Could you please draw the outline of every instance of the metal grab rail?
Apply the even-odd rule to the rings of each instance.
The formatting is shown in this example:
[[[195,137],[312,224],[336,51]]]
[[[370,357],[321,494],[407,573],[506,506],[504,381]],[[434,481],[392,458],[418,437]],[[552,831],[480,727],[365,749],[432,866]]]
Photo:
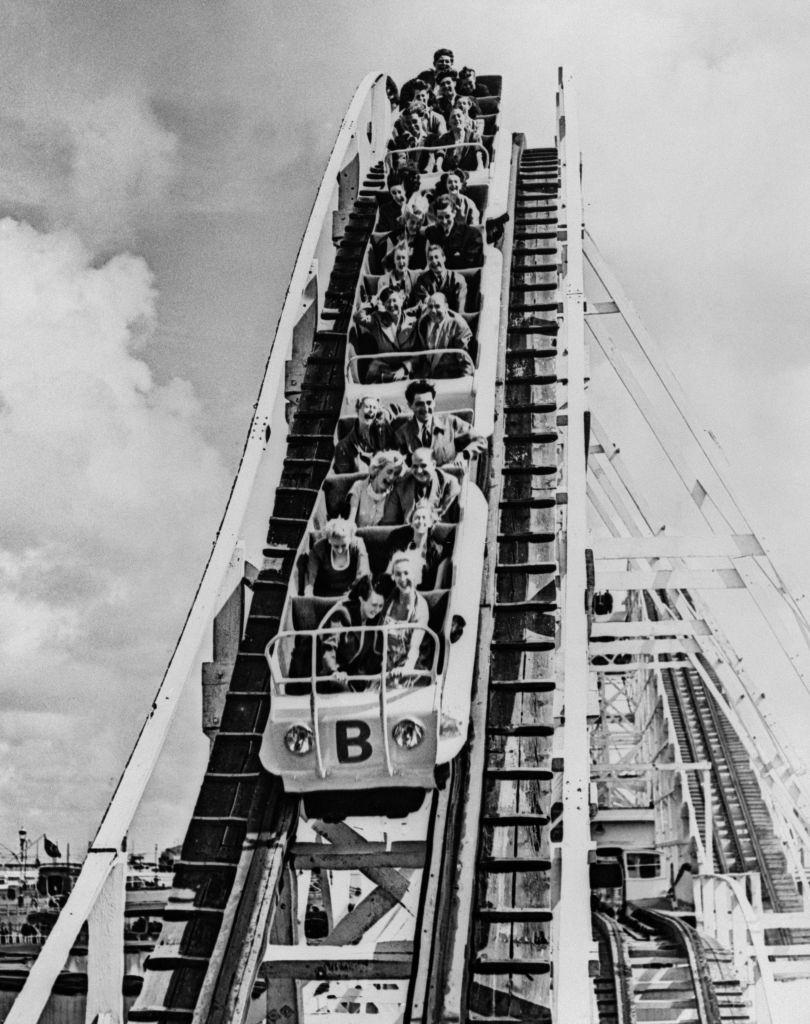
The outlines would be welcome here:
[[[399,353],[382,353],[352,356],[347,360],[346,369],[346,377],[350,382],[360,384],[358,363],[363,362],[370,363],[377,360],[388,362],[400,362],[404,365],[417,359],[432,355],[440,359],[448,355],[452,355],[462,360],[466,370],[455,375],[460,378],[474,375],[476,367],[467,349],[463,348],[448,348],[444,349],[417,349]],[[409,365],[405,376],[398,379],[405,379],[410,373]]]
[[[435,684],[437,674],[438,650],[438,635],[428,627],[407,623],[393,623],[383,626],[321,627],[311,630],[281,631],[266,645],[265,654],[271,673],[271,680],[277,687],[291,683],[309,681],[310,712],[312,723],[317,769],[320,778],[326,778],[328,774],[324,759],[321,738],[319,681],[334,681],[334,674],[322,676],[317,675],[318,638],[353,633],[378,633],[382,635],[381,673],[374,675],[349,675],[353,679],[380,680],[378,701],[385,763],[389,778],[394,775],[388,732],[388,698],[390,690],[396,689],[402,692],[413,689],[417,678],[428,676],[427,685]],[[419,632],[419,646],[423,644],[426,634],[430,636],[433,646],[433,662],[430,670],[388,668],[388,651],[390,634],[397,631]],[[279,643],[291,637],[294,642],[302,637],[310,637],[311,677],[288,677],[275,673],[275,664],[280,660],[277,649]],[[410,685],[405,684],[406,679],[411,680]],[[353,693],[352,700],[357,700]]]
[[[389,149],[385,156],[386,173],[400,164],[394,158],[398,156],[410,157],[414,154],[426,153],[431,167],[434,161],[434,153],[436,159],[444,156],[448,151],[469,148],[474,149],[479,165],[475,170],[483,170],[489,167],[490,159],[489,152],[483,143],[477,140],[471,140],[465,142],[440,146],[417,146],[400,149]],[[433,173],[427,167],[425,173]]]
[[[381,635],[383,643],[381,672],[368,674],[346,674],[353,680],[380,681],[380,689],[385,690],[387,681],[393,675],[398,679],[403,677],[414,678],[429,676],[432,681],[437,680],[440,637],[431,627],[410,623],[392,623],[385,625],[370,626],[364,625],[343,627],[329,626],[306,630],[282,630],[266,645],[265,655],[271,674],[271,681],[279,686],[291,683],[310,683],[313,692],[317,691],[317,682],[335,682],[335,674],[321,674],[317,672],[318,639],[343,635],[375,633]],[[433,652],[431,665],[424,668],[403,670],[396,667],[388,668],[388,638],[392,632],[407,632],[420,632],[420,647],[428,637],[432,642]],[[306,676],[289,676],[281,672],[281,656],[277,648],[281,642],[292,640],[293,644],[303,638],[310,638],[311,673]],[[287,695],[277,691],[279,696]]]

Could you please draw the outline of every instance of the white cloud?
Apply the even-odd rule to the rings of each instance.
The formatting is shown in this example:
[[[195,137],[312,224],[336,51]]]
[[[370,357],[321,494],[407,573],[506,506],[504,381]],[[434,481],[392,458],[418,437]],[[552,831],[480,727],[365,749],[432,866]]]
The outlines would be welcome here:
[[[117,774],[164,666],[227,492],[227,477],[219,454],[201,439],[201,408],[187,382],[156,383],[147,364],[134,353],[151,343],[156,295],[148,266],[139,258],[122,254],[94,267],[90,253],[73,232],[42,233],[9,218],[0,223],[0,462],[0,520],[5,525],[0,555],[0,649],[3,655],[0,689],[6,712],[0,722],[0,738],[14,747],[14,774],[0,785],[0,805],[18,810],[38,805],[37,785],[62,793],[66,776],[82,780],[81,815],[72,826],[81,838],[89,834],[110,791],[110,771]],[[64,809],[52,811],[50,828],[70,829]],[[47,708],[49,740],[45,740],[39,717]],[[91,759],[85,745],[88,734],[96,740]]]

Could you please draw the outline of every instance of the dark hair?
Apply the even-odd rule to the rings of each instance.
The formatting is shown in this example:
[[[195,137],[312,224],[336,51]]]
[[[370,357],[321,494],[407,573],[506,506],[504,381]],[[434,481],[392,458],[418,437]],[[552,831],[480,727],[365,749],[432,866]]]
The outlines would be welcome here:
[[[420,175],[418,170],[414,165],[409,163],[397,168],[393,168],[389,173],[387,179],[387,186],[389,190],[395,185],[400,184],[404,186],[407,198],[409,198],[419,189],[420,183]]]
[[[430,392],[435,400],[437,392],[434,385],[428,380],[419,380],[411,381],[406,388],[405,393],[405,398],[408,405],[412,404],[416,395],[421,393]]]
[[[456,209],[455,203],[449,194],[446,193],[439,196],[434,203],[434,208],[437,212],[444,209],[450,209],[455,215]]]
[[[398,105],[399,99],[399,94],[395,81],[389,76],[386,77],[386,94],[392,108]]]
[[[441,57],[446,55],[450,57],[452,63],[454,59],[454,54],[452,50],[448,48],[439,48],[434,52],[433,59],[433,64]]]
[[[399,99],[400,107],[404,107],[415,97],[416,93],[425,90],[429,90],[429,84],[417,77],[404,83],[400,92]]]
[[[394,286],[386,286],[381,292],[378,297],[381,303],[386,303],[393,293],[397,293],[404,296],[403,290],[401,288]]]
[[[460,179],[462,190],[466,187],[468,175],[462,168],[455,168],[451,170],[444,172],[441,176],[434,192],[434,203],[435,205],[441,196],[449,195],[448,188],[448,178],[453,175]]]
[[[350,588],[347,595],[347,601],[353,602],[364,601],[368,600],[372,593],[378,592],[371,575],[365,574],[357,579]]]
[[[443,80],[448,77],[452,78],[455,83],[458,79],[458,73],[452,68],[440,71],[436,74],[435,83],[437,85]]]
[[[459,73],[459,77],[461,78],[477,74],[473,68],[465,66],[460,69]]]

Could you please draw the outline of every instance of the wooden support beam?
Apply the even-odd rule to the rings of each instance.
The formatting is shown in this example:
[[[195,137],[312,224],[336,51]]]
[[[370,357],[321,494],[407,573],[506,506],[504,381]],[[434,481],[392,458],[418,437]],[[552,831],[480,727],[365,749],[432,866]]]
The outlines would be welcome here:
[[[590,651],[591,659],[600,656],[632,655],[645,654],[655,655],[662,654],[697,654],[700,650],[698,642],[687,638],[653,638],[649,639],[622,639],[591,645]],[[690,667],[686,662],[678,662],[678,666],[682,668]],[[654,666],[644,664],[644,668]],[[623,669],[628,668],[624,664]]]
[[[586,306],[585,312],[585,316],[590,316],[611,314],[620,312],[618,305],[614,301],[594,302],[589,301]]]
[[[765,553],[754,534],[719,534],[708,536],[679,536],[660,534],[655,536],[595,538],[592,544],[595,559],[669,558],[698,557],[722,557],[735,558],[745,556],[759,556]]]
[[[310,945],[284,946],[268,945],[261,973],[266,979],[277,978],[295,978],[301,980],[372,980],[409,979],[411,974],[413,954],[413,942],[392,941],[370,945],[342,946]]]
[[[619,622],[597,622],[593,624],[591,631],[591,638],[607,637],[614,638],[630,638],[688,636],[711,636],[711,629],[704,620],[692,620],[674,619],[670,620],[655,621],[639,620]]]
[[[398,902],[402,902],[410,886],[411,879],[392,866],[374,866],[370,864],[365,864],[359,868],[369,879],[395,897]],[[344,822],[328,823],[320,821],[312,821],[312,826],[314,831],[336,845],[346,844],[362,846],[367,843],[363,837]]]
[[[126,856],[122,853],[116,860],[90,913],[88,924],[88,952],[87,965],[88,987],[86,1006],[86,1020],[105,1018],[110,1024],[123,1024],[124,1016],[122,989],[124,974],[124,917],[126,870]]]
[[[363,848],[351,847],[333,847],[327,844],[313,843],[297,843],[292,846],[290,851],[295,863],[296,868],[338,870],[354,870],[363,871],[367,868],[397,867],[420,868],[424,866],[427,846],[421,841],[391,843],[389,847],[383,842],[367,843]]]
[[[333,927],[323,940],[323,945],[349,945],[357,943],[370,928],[377,923],[391,910],[398,905],[398,899],[379,886],[374,889]]]
[[[598,589],[617,590],[673,590],[686,589],[690,590],[725,589],[743,589],[745,585],[739,573],[734,569],[702,570],[688,570],[675,569],[669,570],[635,571],[623,572],[619,571],[597,572],[596,585]]]
[[[591,664],[590,669],[591,674],[619,674],[623,675],[638,671],[651,671],[657,669],[665,669],[684,668],[686,663],[682,660],[660,658],[641,661],[631,661],[616,665],[612,664],[604,665]],[[613,653],[612,649],[609,653]]]

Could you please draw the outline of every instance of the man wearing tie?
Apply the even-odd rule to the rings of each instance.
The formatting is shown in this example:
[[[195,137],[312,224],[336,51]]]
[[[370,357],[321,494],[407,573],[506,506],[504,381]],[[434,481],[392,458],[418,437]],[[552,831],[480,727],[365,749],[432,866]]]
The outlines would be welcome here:
[[[395,432],[395,440],[403,454],[410,457],[417,448],[423,447],[431,449],[437,466],[452,464],[463,467],[472,455],[485,449],[486,440],[472,428],[470,424],[452,413],[440,414],[435,412],[436,388],[429,380],[415,380],[410,382],[404,394],[413,416]]]

